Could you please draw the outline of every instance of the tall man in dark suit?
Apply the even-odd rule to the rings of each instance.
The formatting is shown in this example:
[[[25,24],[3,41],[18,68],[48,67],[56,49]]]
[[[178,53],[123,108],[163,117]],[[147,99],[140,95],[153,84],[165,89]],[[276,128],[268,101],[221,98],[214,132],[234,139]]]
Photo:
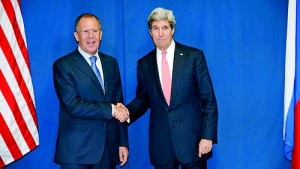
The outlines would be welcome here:
[[[217,105],[210,76],[204,55],[202,51],[197,49],[180,44],[173,40],[173,36],[175,29],[175,19],[172,11],[161,8],[155,8],[148,18],[148,27],[152,38],[156,48],[138,61],[137,68],[137,73],[138,83],[136,91],[136,98],[126,106],[130,113],[130,119],[131,123],[141,116],[150,108],[149,141],[149,147],[151,164],[157,169],[178,169],[180,165],[182,169],[207,169],[207,159],[212,156],[211,152],[213,143],[217,143],[217,128],[218,114]]]
[[[123,122],[128,118],[128,114],[115,104],[123,102],[122,87],[118,65],[116,59],[98,51],[102,36],[101,24],[99,20],[95,15],[89,14],[82,14],[77,19],[75,23],[75,30],[74,34],[75,38],[78,43],[78,48],[74,51],[59,59],[53,64],[53,75],[56,92],[60,103],[59,122],[59,126],[55,156],[55,161],[61,164],[61,169],[115,169],[117,163],[121,163],[121,167],[127,162],[128,154],[128,139],[127,126]]]

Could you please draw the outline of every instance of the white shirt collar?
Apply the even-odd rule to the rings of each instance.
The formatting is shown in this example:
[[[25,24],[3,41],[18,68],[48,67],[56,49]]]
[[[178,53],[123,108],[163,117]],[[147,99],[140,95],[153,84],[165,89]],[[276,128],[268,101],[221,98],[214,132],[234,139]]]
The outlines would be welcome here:
[[[173,39],[169,47],[166,49],[167,53],[172,54],[174,53],[175,49],[175,43]],[[158,53],[162,54],[163,50],[162,52],[159,48],[156,48],[157,55]]]
[[[92,56],[96,56],[98,61],[100,58],[99,59],[98,49],[95,55],[91,55],[82,50],[80,46],[78,46],[78,50],[80,54],[84,57],[87,62],[90,63],[90,59],[88,59]]]

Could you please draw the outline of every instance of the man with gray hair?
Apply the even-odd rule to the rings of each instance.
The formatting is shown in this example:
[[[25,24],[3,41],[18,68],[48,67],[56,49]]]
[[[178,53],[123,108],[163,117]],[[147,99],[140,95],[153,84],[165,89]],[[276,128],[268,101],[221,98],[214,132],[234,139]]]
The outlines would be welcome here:
[[[113,57],[99,51],[100,44],[102,39],[102,29],[100,21],[98,17],[89,13],[79,15],[75,22],[75,27],[74,36],[78,45],[74,51],[56,60],[53,65],[53,76],[55,89],[60,103],[59,110],[59,122],[56,146],[55,161],[60,164],[61,169],[115,169],[118,163],[122,166],[126,164],[128,157],[128,135],[127,126],[124,122],[129,116],[125,110],[120,108],[117,103],[123,103],[123,96],[121,79],[117,60]]]
[[[141,116],[150,108],[149,141],[150,160],[155,169],[178,169],[180,165],[182,169],[207,169],[207,159],[212,156],[212,144],[217,142],[217,131],[218,113],[217,104],[205,57],[201,50],[183,45],[173,40],[173,36],[175,31],[175,18],[172,11],[161,8],[155,8],[148,18],[148,25],[149,31],[156,48],[139,60],[137,64],[137,78],[138,82],[136,92],[136,98],[126,106],[130,113],[130,118],[131,124]]]

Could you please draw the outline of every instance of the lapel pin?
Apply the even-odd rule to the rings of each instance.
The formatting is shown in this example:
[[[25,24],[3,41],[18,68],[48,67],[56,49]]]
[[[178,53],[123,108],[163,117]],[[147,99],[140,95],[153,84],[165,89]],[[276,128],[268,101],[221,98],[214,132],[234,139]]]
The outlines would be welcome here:
[[[183,55],[183,53],[180,53],[180,55]]]

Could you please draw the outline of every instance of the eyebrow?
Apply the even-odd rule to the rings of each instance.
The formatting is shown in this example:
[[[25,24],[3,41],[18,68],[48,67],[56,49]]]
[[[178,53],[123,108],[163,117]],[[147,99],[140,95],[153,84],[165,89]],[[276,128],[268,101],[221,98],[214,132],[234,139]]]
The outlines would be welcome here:
[[[171,27],[168,25],[164,25],[161,27]],[[160,26],[154,25],[151,27],[158,27]]]

